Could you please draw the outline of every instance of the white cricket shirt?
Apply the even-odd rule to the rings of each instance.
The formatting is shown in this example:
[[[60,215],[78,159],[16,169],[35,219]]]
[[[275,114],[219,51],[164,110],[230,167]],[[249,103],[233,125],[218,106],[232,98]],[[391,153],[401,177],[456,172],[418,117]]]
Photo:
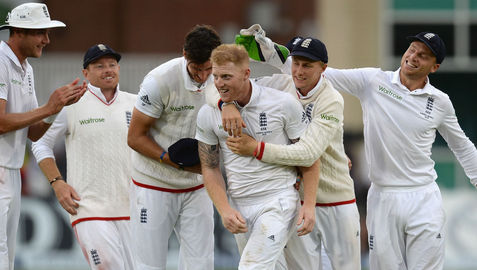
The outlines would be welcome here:
[[[195,134],[197,113],[205,101],[203,90],[208,84],[213,84],[212,75],[204,84],[199,85],[191,79],[187,71],[187,60],[183,57],[171,60],[155,68],[146,75],[141,85],[135,108],[145,114],[157,119],[149,131],[154,140],[167,151],[168,147],[181,138],[194,138]],[[133,178],[136,182],[160,188],[180,190],[187,190],[203,184],[201,175],[179,170],[145,156],[137,152],[133,152]]]
[[[254,157],[241,156],[233,153],[226,145],[228,134],[223,130],[221,114],[218,108],[205,105],[200,109],[197,119],[197,126],[196,139],[210,145],[220,145],[226,173],[228,186],[228,193],[235,200],[245,200],[273,195],[279,192],[289,189],[296,182],[296,171],[294,167],[265,163],[258,160]],[[289,139],[298,139],[306,127],[306,121],[301,104],[291,95],[271,88],[260,86],[252,82],[252,93],[249,103],[243,107],[237,106],[247,127],[242,131],[256,139],[256,140],[278,144],[290,144]]]
[[[337,90],[345,91],[359,98],[363,111],[365,148],[368,165],[370,169],[369,176],[371,181],[379,186],[396,187],[405,187],[426,185],[433,182],[437,177],[434,167],[434,162],[431,158],[431,148],[436,136],[436,129],[442,135],[464,169],[467,176],[473,181],[477,181],[477,149],[464,133],[458,123],[453,106],[447,94],[437,89],[430,84],[428,79],[424,88],[411,91],[401,84],[400,80],[399,69],[395,72],[372,68],[349,69],[341,70],[328,67],[325,72],[325,77],[331,81]]]
[[[1,41],[0,46],[0,99],[6,100],[6,113],[22,113],[30,111],[38,107],[34,85],[34,79],[32,67],[26,59],[24,63],[20,63],[17,57],[6,42]],[[18,169],[22,167],[24,160],[26,140],[27,140],[28,126],[21,129],[2,134],[0,136],[0,166],[12,169]]]

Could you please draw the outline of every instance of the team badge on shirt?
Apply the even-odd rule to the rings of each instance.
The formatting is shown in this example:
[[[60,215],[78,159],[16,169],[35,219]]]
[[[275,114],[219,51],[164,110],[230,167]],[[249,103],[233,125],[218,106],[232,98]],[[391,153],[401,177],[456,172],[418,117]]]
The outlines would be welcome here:
[[[426,107],[424,112],[421,112],[421,115],[426,119],[433,119],[432,113],[434,105],[434,98],[432,97],[428,97]]]
[[[126,111],[125,113],[127,126],[129,127],[131,120],[132,116],[132,112],[130,111]]]
[[[260,130],[262,131],[266,131],[267,129],[268,122],[266,113],[264,112],[263,112],[259,114],[259,120]]]
[[[255,132],[263,136],[271,133],[273,131],[269,131],[268,128],[268,118],[266,112],[261,112],[259,115],[259,120],[258,118],[259,126],[259,131]]]
[[[33,95],[33,91],[32,82],[31,74],[28,74],[27,80],[28,82],[28,93],[31,95]]]

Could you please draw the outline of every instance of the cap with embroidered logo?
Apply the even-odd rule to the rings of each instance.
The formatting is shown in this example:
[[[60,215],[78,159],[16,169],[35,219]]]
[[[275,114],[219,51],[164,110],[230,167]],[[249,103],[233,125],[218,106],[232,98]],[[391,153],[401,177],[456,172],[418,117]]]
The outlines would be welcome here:
[[[119,62],[121,58],[121,55],[108,46],[104,44],[96,44],[88,49],[84,56],[83,68],[86,69],[89,64],[94,61],[106,55],[110,55],[116,59]]]
[[[26,3],[20,5],[16,7],[10,12],[9,12],[5,21],[6,24],[0,26],[0,30],[9,28],[14,27],[14,28],[31,29],[42,29],[58,27],[64,27],[66,26],[63,22],[55,20],[51,20],[48,10],[46,5],[41,3]]]
[[[314,61],[321,61],[325,63],[328,63],[328,58],[326,46],[319,40],[311,37],[307,37],[300,40],[294,45],[290,55],[295,56],[302,56]]]
[[[442,63],[445,57],[446,53],[446,49],[445,45],[443,41],[437,34],[429,32],[422,32],[414,36],[408,36],[407,38],[410,42],[417,41],[423,42],[432,52],[435,55],[437,64],[441,64]]]
[[[300,36],[295,36],[297,37],[294,37],[289,41],[284,45],[286,46],[290,53],[292,51],[294,46],[301,40],[304,38]]]

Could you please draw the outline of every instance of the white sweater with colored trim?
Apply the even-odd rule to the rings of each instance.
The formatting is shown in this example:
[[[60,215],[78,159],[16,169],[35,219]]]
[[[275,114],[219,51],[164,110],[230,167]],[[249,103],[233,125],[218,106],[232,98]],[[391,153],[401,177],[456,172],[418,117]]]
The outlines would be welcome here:
[[[256,83],[283,90],[298,96],[301,103],[310,122],[304,134],[300,137],[300,141],[291,145],[265,144],[262,161],[271,163],[302,166],[311,166],[316,160],[309,155],[303,155],[305,149],[312,150],[321,161],[319,186],[317,194],[317,203],[323,205],[344,203],[355,199],[353,179],[349,176],[348,159],[345,153],[343,142],[343,110],[344,102],[341,94],[334,89],[331,83],[322,77],[319,84],[305,97],[299,97],[292,78],[289,74],[274,74],[276,75],[256,79]],[[299,190],[302,198],[303,198],[303,190]]]
[[[49,129],[41,139],[32,144],[32,149],[38,162],[46,158],[54,158],[53,151],[54,144],[61,135],[66,135],[67,170],[66,180],[80,196],[79,207],[76,215],[70,217],[73,225],[79,222],[89,220],[120,220],[129,219],[129,191],[131,164],[131,150],[127,144],[127,135],[133,107],[136,99],[135,95],[117,90],[115,98],[109,104],[105,102],[100,90],[89,85],[90,90],[76,103],[63,109]]]

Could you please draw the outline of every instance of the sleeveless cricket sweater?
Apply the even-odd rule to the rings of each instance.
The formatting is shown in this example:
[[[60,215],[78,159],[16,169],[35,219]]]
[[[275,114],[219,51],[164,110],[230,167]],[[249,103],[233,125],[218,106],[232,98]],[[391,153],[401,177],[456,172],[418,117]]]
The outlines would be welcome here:
[[[67,115],[68,133],[66,137],[67,169],[67,181],[80,195],[78,214],[70,217],[73,225],[82,221],[91,220],[112,220],[129,219],[129,187],[131,176],[131,150],[127,144],[127,135],[133,107],[136,99],[135,95],[120,91],[114,101],[107,105],[88,90],[78,103],[65,107]]]

